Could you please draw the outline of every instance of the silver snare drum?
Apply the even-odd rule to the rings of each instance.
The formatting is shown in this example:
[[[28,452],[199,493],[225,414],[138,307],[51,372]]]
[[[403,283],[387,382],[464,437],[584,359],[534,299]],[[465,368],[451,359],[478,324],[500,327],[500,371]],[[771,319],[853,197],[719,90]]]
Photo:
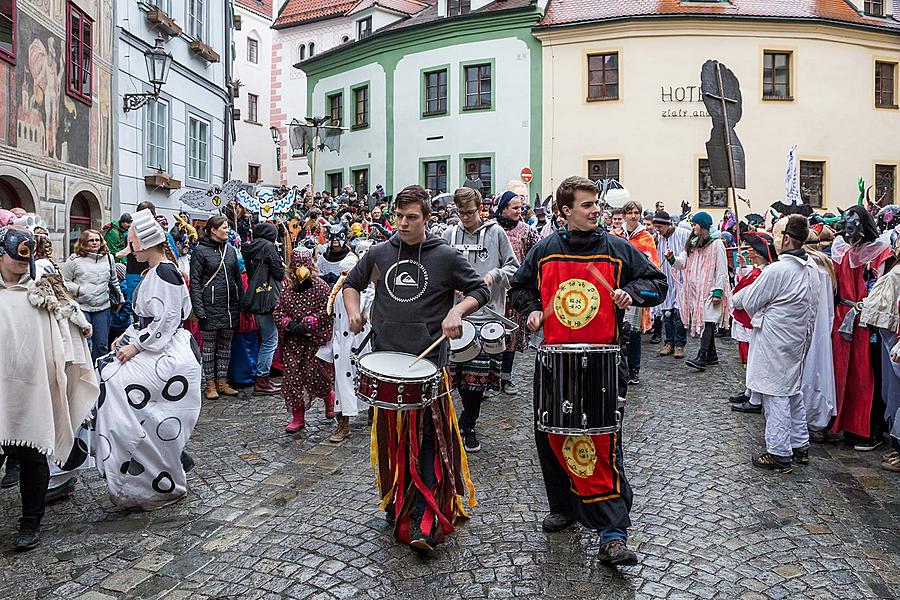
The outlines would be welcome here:
[[[611,433],[620,430],[620,417],[617,411],[619,395],[618,376],[618,366],[620,359],[620,348],[616,345],[559,344],[544,346],[538,349],[538,397],[537,428],[542,432],[566,435],[590,435]]]

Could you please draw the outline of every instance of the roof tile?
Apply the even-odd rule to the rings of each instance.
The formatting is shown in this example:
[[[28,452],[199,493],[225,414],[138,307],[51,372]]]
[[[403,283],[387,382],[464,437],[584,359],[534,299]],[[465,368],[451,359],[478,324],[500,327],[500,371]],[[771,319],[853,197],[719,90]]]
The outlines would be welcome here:
[[[291,25],[328,17],[342,15],[356,4],[356,0],[287,0],[280,11],[273,25],[275,27]]]

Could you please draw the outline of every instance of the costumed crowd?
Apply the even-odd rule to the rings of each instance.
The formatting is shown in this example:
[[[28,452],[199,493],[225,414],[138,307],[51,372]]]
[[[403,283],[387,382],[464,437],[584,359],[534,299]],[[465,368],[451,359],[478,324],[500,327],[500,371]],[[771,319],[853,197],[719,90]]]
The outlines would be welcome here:
[[[476,430],[482,404],[490,394],[517,396],[532,387],[512,374],[516,356],[526,350],[602,346],[622,355],[612,366],[614,428],[572,431],[542,427],[547,361],[534,364],[535,440],[550,507],[542,528],[556,532],[577,522],[599,533],[603,563],[628,566],[638,560],[627,544],[632,493],[623,466],[621,423],[628,386],[639,385],[645,335],[661,357],[684,361],[684,370],[705,371],[719,364],[722,337],[735,339],[746,380],[721,382],[734,388],[731,409],[743,413],[766,413],[765,449],[753,454],[752,465],[785,473],[809,461],[809,443],[845,443],[862,452],[884,448],[882,468],[900,473],[900,289],[898,207],[859,203],[836,215],[815,213],[805,205],[775,205],[768,218],[753,213],[738,222],[727,209],[721,222],[688,206],[671,215],[659,201],[651,211],[631,199],[612,209],[603,204],[608,186],[571,176],[548,199],[529,199],[526,184],[515,180],[490,197],[477,177],[450,195],[409,185],[391,198],[381,187],[360,196],[349,185],[336,195],[292,189],[292,206],[266,218],[256,205],[233,199],[216,215],[200,220],[180,212],[171,223],[149,201],[101,229],[83,231],[64,262],[57,263],[45,223],[36,215],[0,209],[0,326],[10,356],[0,364],[0,461],[6,461],[2,487],[19,486],[23,509],[14,546],[23,551],[37,546],[46,505],[74,492],[79,471],[96,467],[118,507],[152,510],[184,498],[193,461],[186,448],[204,401],[221,401],[252,385],[253,395],[283,395],[289,435],[303,431],[309,406],[318,401],[335,426],[329,442],[341,443],[356,430],[369,429],[380,506],[397,539],[421,551],[431,551],[477,503],[467,456],[481,449]],[[697,355],[686,356],[687,337],[697,338]],[[459,392],[459,419],[450,394]]]

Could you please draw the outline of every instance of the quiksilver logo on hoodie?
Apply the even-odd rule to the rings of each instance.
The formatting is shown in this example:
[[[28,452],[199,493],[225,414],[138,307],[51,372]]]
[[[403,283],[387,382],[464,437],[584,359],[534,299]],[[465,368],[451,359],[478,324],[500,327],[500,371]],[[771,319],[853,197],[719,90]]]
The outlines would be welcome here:
[[[419,299],[426,291],[428,284],[428,272],[422,264],[413,260],[402,260],[392,265],[386,273],[385,282],[386,291],[396,302],[408,303]]]

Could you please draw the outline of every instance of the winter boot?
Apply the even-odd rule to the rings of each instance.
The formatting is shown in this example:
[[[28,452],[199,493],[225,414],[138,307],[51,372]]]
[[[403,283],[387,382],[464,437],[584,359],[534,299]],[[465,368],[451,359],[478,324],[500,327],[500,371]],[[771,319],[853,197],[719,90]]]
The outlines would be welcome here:
[[[256,396],[269,395],[276,394],[281,392],[281,387],[278,385],[267,376],[263,377],[256,377],[253,394]]]
[[[325,406],[325,415],[326,419],[331,419],[335,417],[335,393],[333,389],[327,396],[324,400]]]
[[[292,408],[292,421],[286,426],[285,431],[288,433],[296,433],[305,427],[305,415],[304,410],[301,406],[297,408]]]

